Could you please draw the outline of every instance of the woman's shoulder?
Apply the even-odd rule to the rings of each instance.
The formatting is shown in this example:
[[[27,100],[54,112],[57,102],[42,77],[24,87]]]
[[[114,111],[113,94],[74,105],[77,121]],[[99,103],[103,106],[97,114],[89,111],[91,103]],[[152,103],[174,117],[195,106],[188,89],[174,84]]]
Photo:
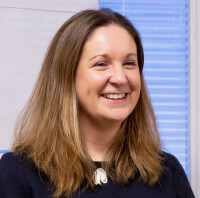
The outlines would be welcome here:
[[[6,177],[6,178],[10,176],[17,178],[27,178],[27,180],[29,180],[35,178],[39,178],[45,180],[48,178],[43,173],[39,171],[37,167],[34,163],[32,159],[29,158],[25,155],[15,155],[14,153],[10,152],[8,153],[6,153],[1,157],[0,162],[0,180],[2,177]]]
[[[14,197],[18,198],[29,197],[30,193],[34,193],[38,197],[51,197],[50,194],[52,194],[48,190],[48,186],[45,179],[47,179],[42,175],[44,174],[39,174],[39,172],[35,165],[34,165],[33,161],[24,155],[16,155],[12,152],[4,154],[0,160],[0,197]]]
[[[183,167],[176,157],[173,155],[169,153],[163,152],[162,156],[163,158],[165,170],[165,174],[163,176],[164,181],[170,181],[170,183],[173,183],[176,193],[177,197],[183,197],[194,198],[194,194],[193,193],[190,185],[186,174]],[[167,178],[169,179],[166,179]]]
[[[176,168],[176,167],[181,165],[177,158],[172,154],[168,153],[163,151],[162,155],[163,161],[165,165],[166,166],[171,168],[172,169]]]
[[[0,170],[2,174],[2,171],[10,172],[14,171],[15,173],[17,169],[19,171],[16,173],[20,174],[19,170],[21,169],[32,168],[34,167],[34,165],[31,160],[26,157],[23,155],[15,155],[15,154],[11,152],[7,152],[9,153],[6,153],[1,157],[0,162]]]
[[[186,175],[185,171],[183,167],[177,158],[172,154],[165,152],[163,152],[162,156],[164,165],[168,171],[169,170],[173,175],[179,174],[177,175],[182,176],[186,177]]]
[[[14,153],[10,152],[8,153],[6,153],[1,157],[0,162],[0,179],[4,178],[5,179],[12,177],[16,179],[23,180],[22,178],[25,178],[25,174],[35,174],[36,169],[33,162],[28,158],[23,155],[15,155]]]
[[[29,190],[25,173],[26,166],[25,168],[24,164],[28,164],[28,160],[26,160],[26,158],[22,156],[16,156],[12,153],[11,152],[3,155],[0,160],[0,184],[1,182],[0,189],[0,197],[10,197],[14,195],[15,194],[17,198],[21,196],[21,197],[25,197],[21,195],[25,195],[28,196],[28,192]]]
[[[163,162],[165,169],[166,173],[168,173],[172,175],[173,177],[177,175],[178,174],[180,176],[186,177],[185,171],[184,170],[181,164],[177,158],[173,155],[169,153],[165,152],[163,152],[162,155]]]
[[[22,163],[23,161],[27,161],[27,157],[26,159],[25,156],[21,155],[16,155],[12,152],[10,152],[3,154],[3,155],[0,160],[0,164],[9,163],[9,164],[16,163]]]

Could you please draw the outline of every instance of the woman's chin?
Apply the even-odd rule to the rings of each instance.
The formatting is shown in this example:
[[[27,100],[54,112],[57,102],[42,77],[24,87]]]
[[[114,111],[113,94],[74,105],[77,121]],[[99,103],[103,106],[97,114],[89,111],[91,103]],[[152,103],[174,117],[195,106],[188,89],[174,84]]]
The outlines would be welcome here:
[[[108,120],[110,122],[122,122],[127,118],[129,114],[119,114],[117,115],[111,115],[109,116],[108,114],[105,118],[105,120]]]

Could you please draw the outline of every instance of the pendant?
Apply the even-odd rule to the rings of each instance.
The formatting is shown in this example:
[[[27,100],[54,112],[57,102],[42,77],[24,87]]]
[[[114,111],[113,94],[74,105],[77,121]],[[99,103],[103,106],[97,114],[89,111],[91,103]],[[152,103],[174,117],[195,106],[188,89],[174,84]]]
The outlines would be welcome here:
[[[102,168],[98,168],[95,172],[94,174],[95,184],[96,185],[101,185],[101,181],[103,183],[107,183],[108,180],[107,179],[106,173]]]

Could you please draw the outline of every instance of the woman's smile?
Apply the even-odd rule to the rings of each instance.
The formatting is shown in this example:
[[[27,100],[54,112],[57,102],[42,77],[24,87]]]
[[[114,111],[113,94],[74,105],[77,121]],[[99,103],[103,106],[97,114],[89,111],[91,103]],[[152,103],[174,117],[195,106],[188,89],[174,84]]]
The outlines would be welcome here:
[[[103,94],[102,96],[106,98],[111,99],[117,100],[120,99],[125,98],[126,93],[109,93],[107,94]]]
[[[115,94],[117,93],[114,93],[110,94],[103,94],[101,95],[105,101],[111,104],[117,104],[115,105],[120,104],[121,104],[125,103],[128,95],[127,93]]]

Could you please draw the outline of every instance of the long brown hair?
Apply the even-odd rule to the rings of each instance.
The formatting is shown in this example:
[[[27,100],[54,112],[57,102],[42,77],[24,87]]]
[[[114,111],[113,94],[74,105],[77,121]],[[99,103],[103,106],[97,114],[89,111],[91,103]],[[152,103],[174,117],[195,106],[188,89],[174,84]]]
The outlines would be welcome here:
[[[36,84],[31,96],[20,117],[16,126],[16,136],[13,144],[12,151],[17,155],[24,155],[32,160],[40,172],[44,173],[48,178],[54,190],[54,197],[58,197],[62,195],[69,196],[78,189],[80,188],[84,181],[88,187],[94,187],[93,175],[95,170],[95,164],[88,155],[84,148],[80,137],[78,119],[78,108],[75,87],[75,73],[84,44],[95,29],[102,26],[106,26],[110,24],[116,24],[126,29],[135,41],[137,48],[138,62],[140,70],[141,80],[141,92],[138,103],[132,113],[122,124],[120,130],[114,138],[105,155],[106,163],[101,165],[106,169],[108,176],[120,183],[126,183],[135,176],[136,172],[139,173],[144,182],[151,184],[157,182],[163,169],[161,154],[161,146],[156,124],[154,113],[149,99],[142,72],[144,59],[143,50],[139,34],[131,23],[131,22],[121,15],[108,9],[102,9],[100,10],[87,10],[77,13],[64,23],[58,31],[51,42],[47,52]]]

